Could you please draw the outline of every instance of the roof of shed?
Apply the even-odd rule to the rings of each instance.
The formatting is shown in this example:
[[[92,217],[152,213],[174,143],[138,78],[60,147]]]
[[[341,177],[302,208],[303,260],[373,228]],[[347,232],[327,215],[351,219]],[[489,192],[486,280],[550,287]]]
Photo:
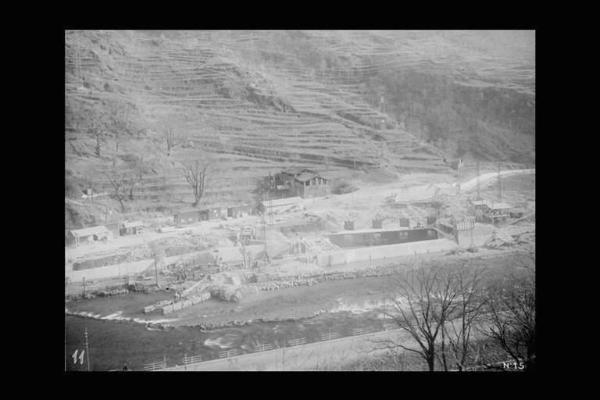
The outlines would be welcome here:
[[[491,203],[493,204],[489,207],[492,209],[510,209],[514,207],[509,204],[505,203],[500,203],[501,202],[497,203]]]
[[[299,197],[288,197],[290,198],[275,199],[262,201],[263,206],[268,207],[274,207],[292,205],[296,204],[303,199]]]
[[[295,179],[299,181],[304,182],[308,181],[316,177],[319,178],[321,178],[327,180],[327,179],[320,176],[319,174],[315,173],[303,172],[303,173],[295,177]]]
[[[97,227],[92,227],[75,230],[71,230],[71,233],[75,236],[79,237],[88,236],[95,234],[103,234],[111,232],[104,226],[95,226]]]
[[[284,174],[295,175],[293,176],[298,175],[305,172],[312,173],[317,173],[313,170],[305,167],[293,167],[295,168],[290,168],[280,172]]]
[[[137,221],[125,222],[123,223],[123,227],[126,228],[133,228],[143,226],[143,222],[138,220]]]

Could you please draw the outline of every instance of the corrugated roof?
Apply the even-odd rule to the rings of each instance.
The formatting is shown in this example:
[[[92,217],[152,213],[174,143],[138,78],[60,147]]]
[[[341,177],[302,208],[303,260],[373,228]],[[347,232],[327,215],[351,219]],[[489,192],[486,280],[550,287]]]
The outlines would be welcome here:
[[[505,203],[494,203],[489,207],[492,209],[509,209],[514,207],[509,204]]]
[[[295,168],[290,168],[286,170],[285,169],[282,173],[293,175],[298,175],[304,172],[315,173],[317,173],[315,171],[305,167],[293,167]]]
[[[385,229],[370,229],[354,230],[350,230],[338,232],[330,234],[330,236],[341,235],[360,233],[378,233],[391,232],[400,231],[415,230],[415,229],[400,227],[401,228]],[[429,229],[427,228],[418,228],[417,230],[425,229]]]
[[[322,178],[318,173],[311,173],[305,172],[294,178],[297,180],[303,182],[305,182],[316,177]],[[323,178],[324,179],[326,179],[327,178]]]
[[[123,225],[126,228],[133,228],[143,226],[143,222],[138,220],[139,221],[124,222]]]
[[[194,208],[190,208],[188,209],[181,209],[176,212],[176,214],[181,214],[194,213],[198,213],[203,211],[205,212],[209,210],[205,209],[200,209]]]
[[[92,227],[75,230],[71,230],[71,233],[75,236],[81,237],[85,236],[88,236],[96,234],[103,234],[110,233],[110,231],[104,226],[95,226],[97,227]]]
[[[288,198],[268,200],[267,200],[260,202],[266,207],[277,207],[297,204],[298,202],[302,200],[300,197],[290,197]]]

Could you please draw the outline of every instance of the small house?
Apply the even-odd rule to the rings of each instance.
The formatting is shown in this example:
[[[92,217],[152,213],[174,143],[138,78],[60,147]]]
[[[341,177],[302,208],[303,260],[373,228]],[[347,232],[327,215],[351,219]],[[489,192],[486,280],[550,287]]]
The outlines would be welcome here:
[[[493,203],[490,208],[489,213],[489,217],[494,221],[492,222],[497,222],[498,220],[502,220],[510,217],[510,211],[514,209],[510,204],[504,203],[498,202],[500,203]]]
[[[285,194],[299,196],[305,198],[324,196],[328,194],[328,180],[313,170],[306,168],[296,168],[284,171],[275,175],[271,179],[271,189],[282,195]]]
[[[294,177],[293,186],[297,195],[303,198],[320,197],[327,195],[329,187],[328,180],[313,172],[304,172]]]
[[[184,209],[186,210],[181,210],[177,212],[174,216],[174,221],[175,225],[191,224],[196,222],[205,221],[209,219],[209,210],[201,209]]]
[[[70,240],[73,243],[77,246],[84,243],[89,243],[95,241],[101,241],[109,240],[113,238],[112,232],[108,230],[105,226],[97,226],[95,227],[85,228],[76,230],[72,230],[69,232]]]
[[[243,205],[232,206],[227,208],[227,217],[230,218],[235,218],[244,217],[250,215],[252,212],[252,206],[245,204],[241,204]]]
[[[214,207],[209,209],[209,219],[223,219],[227,217],[228,213],[228,209],[225,207]]]
[[[141,234],[143,231],[143,222],[138,220],[139,221],[133,221],[129,222],[127,221],[122,224],[120,231],[121,235],[134,235]]]

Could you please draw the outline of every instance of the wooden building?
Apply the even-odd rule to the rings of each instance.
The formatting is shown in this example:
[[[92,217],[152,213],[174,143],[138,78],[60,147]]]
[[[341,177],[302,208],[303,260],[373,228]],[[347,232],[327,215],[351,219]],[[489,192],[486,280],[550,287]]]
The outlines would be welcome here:
[[[177,212],[174,216],[174,221],[175,225],[181,225],[194,223],[202,221],[205,221],[209,219],[209,210],[203,209],[185,209]]]
[[[139,221],[125,221],[122,225],[120,231],[121,236],[128,235],[134,235],[141,234],[143,231],[143,226],[144,228],[143,222],[138,220]]]
[[[271,177],[271,191],[278,197],[299,196],[305,198],[325,196],[329,191],[329,183],[327,179],[321,176],[313,170],[306,168],[297,168],[284,171]]]
[[[108,230],[105,226],[98,226],[94,227],[86,228],[75,230],[69,231],[69,241],[76,246],[86,243],[90,243],[94,241],[107,240],[114,238],[112,232]]]
[[[373,229],[340,233],[328,235],[330,242],[342,248],[353,248],[369,246],[375,246],[388,245],[428,240],[433,240],[438,238],[438,233],[435,229],[427,228],[422,229],[410,229],[406,230],[390,229]]]

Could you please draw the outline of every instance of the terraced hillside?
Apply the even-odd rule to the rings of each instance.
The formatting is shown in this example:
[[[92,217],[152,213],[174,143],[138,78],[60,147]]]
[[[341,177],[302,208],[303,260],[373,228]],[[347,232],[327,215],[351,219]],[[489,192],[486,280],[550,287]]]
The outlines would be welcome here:
[[[534,109],[535,101],[533,39],[528,33],[474,35],[468,32],[308,31],[79,31],[66,33],[65,49],[66,157],[65,161],[67,186],[74,189],[65,195],[74,197],[80,187],[94,186],[99,192],[109,191],[107,174],[113,167],[123,171],[143,162],[146,177],[136,191],[140,210],[147,205],[172,207],[191,202],[191,192],[179,170],[181,161],[203,158],[211,161],[206,203],[250,201],[256,178],[289,166],[314,166],[332,177],[349,176],[357,170],[376,170],[394,174],[409,171],[447,171],[441,157],[460,156],[528,163],[534,159]],[[169,128],[175,133],[175,147],[168,153],[164,133]]]

